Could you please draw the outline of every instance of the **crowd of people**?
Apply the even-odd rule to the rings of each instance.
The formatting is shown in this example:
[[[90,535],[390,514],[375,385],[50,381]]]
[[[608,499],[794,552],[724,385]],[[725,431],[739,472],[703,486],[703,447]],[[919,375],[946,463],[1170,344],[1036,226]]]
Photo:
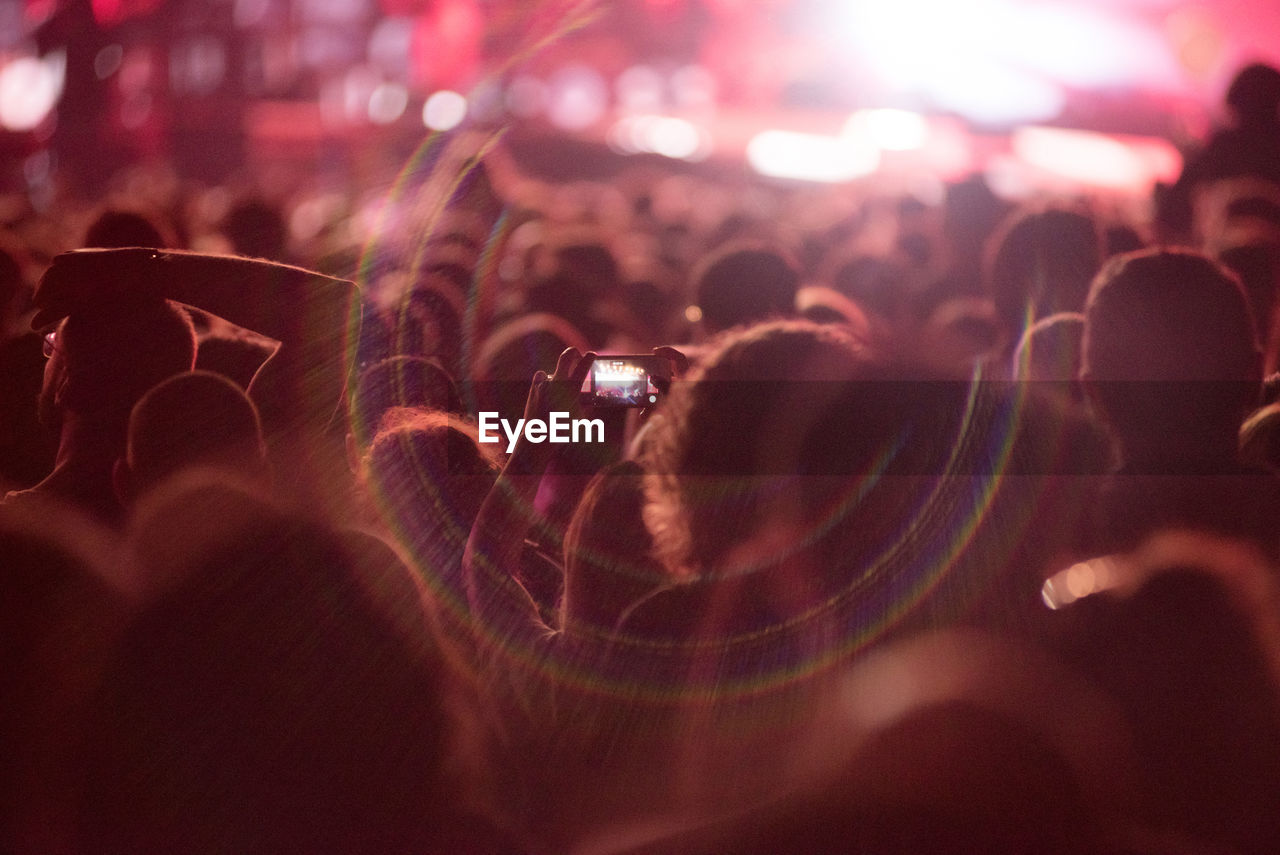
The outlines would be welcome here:
[[[325,189],[269,200],[132,172],[92,207],[10,205],[0,244],[0,560],[0,851],[16,853],[999,853],[1272,854],[1280,835],[1280,305],[1280,71],[1250,66],[1228,97],[1237,117],[1137,221],[1091,199],[1046,199],[1015,209],[973,178],[928,201],[843,188],[816,190],[641,168],[605,182],[547,183],[520,176],[501,148],[457,139],[373,208]],[[601,354],[644,355],[653,394],[612,406],[584,394]],[[480,414],[531,424],[560,414],[603,424],[603,442],[548,442],[530,429],[488,442]]]

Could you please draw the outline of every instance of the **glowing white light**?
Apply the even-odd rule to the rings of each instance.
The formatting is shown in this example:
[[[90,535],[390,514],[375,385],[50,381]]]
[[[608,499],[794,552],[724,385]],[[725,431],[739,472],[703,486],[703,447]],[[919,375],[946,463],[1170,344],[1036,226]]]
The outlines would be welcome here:
[[[1038,72],[1070,85],[1088,88],[1121,85],[1176,85],[1179,75],[1174,58],[1158,29],[1077,4],[1036,3],[1021,5],[1008,10],[1017,20],[1017,36],[1001,44],[1002,53],[1012,63]]]
[[[1011,147],[1014,154],[1024,162],[1056,177],[1098,187],[1139,192],[1148,189],[1157,176],[1152,168],[1154,160],[1145,147],[1139,147],[1116,138],[1091,132],[1041,127],[1029,127],[1016,130],[1012,137]]]
[[[669,158],[682,159],[689,158],[697,154],[701,146],[701,136],[697,128],[689,122],[678,118],[660,117],[649,126],[648,133],[649,142],[654,152]]]
[[[1046,120],[1060,113],[1065,99],[1054,72],[1063,62],[1037,63],[1035,58],[1052,53],[1064,38],[1026,11],[1032,5],[1005,0],[972,0],[963,4],[947,0],[894,0],[890,2],[850,3],[843,7],[845,28],[852,46],[889,90],[917,95],[941,109],[950,110],[980,123],[1001,124]],[[1092,41],[1081,40],[1090,52],[1098,48]]]
[[[548,109],[548,117],[552,123],[564,130],[575,131],[585,130],[595,124],[604,114],[607,103],[607,88],[600,74],[585,66],[575,65],[558,70],[549,82],[550,90]]]
[[[375,88],[370,96],[367,110],[370,121],[376,124],[386,125],[394,122],[403,115],[408,104],[409,95],[407,89],[403,85],[392,83],[382,83]]]
[[[448,90],[441,90],[431,95],[423,105],[423,123],[427,128],[438,131],[448,131],[458,126],[465,119],[467,112],[467,99],[459,93]]]
[[[29,131],[40,125],[52,110],[61,94],[65,77],[65,55],[60,52],[41,60],[33,57],[22,57],[12,60],[0,70],[0,126],[13,131]]]
[[[674,159],[691,160],[701,160],[709,154],[710,142],[705,133],[689,121],[674,117],[647,115],[625,117],[615,123],[607,135],[607,140],[614,150],[624,154],[651,153]]]
[[[918,113],[896,109],[859,110],[846,122],[844,130],[845,135],[887,151],[909,151],[923,148],[927,140],[929,129],[926,119]]]
[[[996,125],[1049,120],[1058,116],[1065,105],[1065,95],[1060,87],[1049,81],[994,62],[976,60],[956,67],[951,74],[935,81],[930,88],[930,94],[939,107],[951,110],[976,122]]]
[[[748,162],[760,174],[772,177],[824,182],[844,182],[870,174],[878,168],[880,161],[880,152],[874,148],[858,146],[843,138],[775,130],[760,132],[749,142],[746,151]]]

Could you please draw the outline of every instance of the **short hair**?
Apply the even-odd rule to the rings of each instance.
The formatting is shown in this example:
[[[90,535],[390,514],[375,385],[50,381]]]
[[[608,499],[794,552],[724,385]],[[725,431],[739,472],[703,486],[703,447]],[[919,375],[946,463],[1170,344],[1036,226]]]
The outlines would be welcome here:
[[[793,264],[777,251],[759,247],[739,247],[727,249],[705,260],[694,275],[696,296],[704,324],[716,331],[793,315],[795,311],[795,299],[800,279],[798,271]]]
[[[1194,251],[1157,249],[1117,257],[1097,276],[1086,305],[1080,372],[1101,415],[1121,441],[1159,442],[1164,435],[1199,436],[1206,441],[1233,436],[1249,406],[1255,404],[1261,390],[1261,360],[1253,317],[1240,282],[1221,265]]]
[[[58,396],[60,405],[76,413],[127,413],[149,389],[166,378],[193,369],[197,350],[195,330],[189,315],[181,306],[171,301],[133,300],[91,313],[74,313],[65,319],[58,330],[57,345],[65,362],[66,386]]]
[[[241,388],[224,376],[208,371],[192,371],[171,377],[155,386],[140,399],[131,412],[126,448],[126,459],[135,481],[150,484],[187,465],[227,465],[253,473],[265,466],[266,452],[257,409]]]
[[[1260,353],[1255,322],[1244,291],[1237,277],[1218,263],[1195,251],[1180,249],[1155,249],[1119,256],[1107,264],[1094,281],[1086,303],[1081,372],[1097,380],[1206,381],[1244,380],[1256,372]]]
[[[1059,312],[1081,311],[1091,282],[1101,263],[1101,240],[1094,220],[1080,213],[1052,209],[1043,211],[1017,214],[994,240],[987,273],[988,283],[999,321],[1014,336],[1020,335],[1029,321]]]

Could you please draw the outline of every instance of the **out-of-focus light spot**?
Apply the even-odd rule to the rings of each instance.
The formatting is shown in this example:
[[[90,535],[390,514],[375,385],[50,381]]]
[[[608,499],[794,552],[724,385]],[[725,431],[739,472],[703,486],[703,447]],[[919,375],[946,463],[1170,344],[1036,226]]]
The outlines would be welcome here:
[[[548,96],[547,84],[537,78],[525,74],[514,79],[506,90],[505,101],[507,109],[516,116],[526,118],[534,116],[540,113],[545,109]]]
[[[1029,127],[1018,129],[1012,136],[1011,147],[1014,154],[1024,162],[1053,176],[1091,186],[1139,193],[1147,191],[1156,180],[1166,180],[1175,175],[1180,164],[1176,151],[1157,140],[1128,141],[1097,133],[1055,128]]]
[[[699,305],[690,305],[685,309],[684,316],[689,323],[699,323],[703,317],[703,313]]]
[[[650,66],[638,65],[629,68],[620,74],[615,83],[616,96],[620,109],[630,112],[651,113],[662,109],[664,84],[661,75]]]
[[[1057,573],[1045,582],[1041,590],[1042,601],[1051,609],[1060,609],[1078,600],[1109,589],[1115,586],[1118,580],[1117,568],[1113,558],[1104,556],[1075,564]]]
[[[859,146],[843,138],[778,130],[760,132],[748,143],[746,152],[748,161],[759,174],[771,177],[822,182],[844,182],[874,173],[880,164],[880,152],[875,148]]]
[[[414,20],[407,18],[391,17],[379,21],[374,27],[369,39],[368,51],[369,61],[390,75],[403,76],[407,74],[411,66],[410,59],[414,25]]]
[[[558,70],[549,81],[549,96],[547,112],[549,120],[560,129],[571,131],[581,131],[590,127],[600,120],[606,110],[608,95],[607,88],[601,76],[591,68],[580,65],[573,65]]]
[[[94,72],[98,79],[103,80],[110,76],[120,69],[124,54],[123,47],[119,44],[111,44],[101,49],[94,58]]]
[[[382,82],[376,73],[365,67],[358,67],[350,70],[343,78],[342,95],[342,114],[347,121],[360,121],[368,115],[368,108],[374,92]]]
[[[993,62],[975,61],[958,65],[950,74],[935,81],[928,91],[938,106],[955,112],[975,122],[996,125],[1048,120],[1057,117],[1065,106],[1066,99],[1063,90],[1051,81]]]
[[[1170,67],[1167,51],[1151,28],[1126,21],[1101,9],[1090,9],[1085,4],[1041,3],[1009,5],[1001,13],[1008,22],[1008,37],[991,46],[991,52],[1009,66],[1024,69],[1072,86],[1094,88],[1167,80]]]
[[[1007,154],[996,154],[988,159],[984,173],[984,180],[996,196],[1007,201],[1027,200],[1037,191],[1030,174],[1032,170],[1029,166],[1015,157]]]
[[[923,148],[928,138],[929,127],[925,117],[917,113],[896,109],[859,110],[845,123],[844,134],[887,151],[909,151]]]
[[[394,83],[382,83],[375,88],[371,94],[368,105],[368,116],[371,122],[376,124],[385,125],[393,123],[403,115],[408,104],[409,96],[408,90],[404,86]]]
[[[1190,7],[1171,12],[1165,22],[1165,28],[1179,61],[1186,70],[1198,77],[1208,77],[1219,63],[1225,46],[1225,39],[1211,13],[1201,8]]]
[[[423,105],[423,123],[427,128],[437,131],[448,131],[458,126],[466,118],[468,105],[466,98],[459,93],[448,90],[441,90],[431,95]]]
[[[624,154],[651,153],[674,159],[691,160],[703,160],[710,153],[710,142],[706,134],[691,122],[675,117],[643,115],[626,117],[614,124],[607,135],[608,142],[614,150]]]
[[[677,106],[688,108],[711,106],[715,103],[717,88],[714,75],[704,67],[697,65],[688,65],[680,68],[671,76],[671,86]]]
[[[40,125],[50,113],[61,94],[65,77],[65,54],[59,52],[42,59],[23,57],[12,60],[0,70],[0,126],[12,131],[29,131]]]
[[[118,85],[121,91],[127,96],[142,92],[150,87],[154,78],[155,64],[151,53],[144,48],[134,47],[125,53],[118,78]]]
[[[307,241],[319,236],[326,227],[338,222],[344,203],[344,198],[339,194],[323,194],[305,200],[297,205],[289,219],[289,228],[291,236],[298,241]]]
[[[176,91],[204,95],[215,91],[224,79],[227,64],[225,48],[219,40],[211,37],[199,37],[175,48],[171,56],[170,80]]]

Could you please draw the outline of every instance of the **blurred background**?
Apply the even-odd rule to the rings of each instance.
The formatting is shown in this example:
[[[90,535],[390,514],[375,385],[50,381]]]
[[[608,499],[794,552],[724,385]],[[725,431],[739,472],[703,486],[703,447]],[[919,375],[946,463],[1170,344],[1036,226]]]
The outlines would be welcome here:
[[[303,174],[333,185],[390,180],[426,135],[459,129],[500,130],[523,169],[555,180],[609,178],[632,161],[657,161],[663,168],[818,183],[862,181],[929,200],[945,182],[978,174],[1005,199],[1080,192],[1146,199],[1156,184],[1177,178],[1184,153],[1219,123],[1221,96],[1232,73],[1248,61],[1280,61],[1280,4],[1251,0],[1179,3],[1168,0],[856,0],[619,0],[612,2],[497,0],[0,0],[0,190],[47,204],[69,189],[92,198],[122,166],[164,161],[185,179],[215,184],[248,173],[261,185]]]

